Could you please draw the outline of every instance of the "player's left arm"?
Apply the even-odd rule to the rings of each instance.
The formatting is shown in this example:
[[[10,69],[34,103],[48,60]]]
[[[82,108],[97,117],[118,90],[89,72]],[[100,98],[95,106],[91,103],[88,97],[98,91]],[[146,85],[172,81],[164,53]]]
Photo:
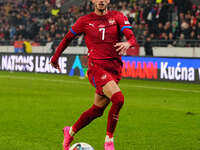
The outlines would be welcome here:
[[[133,47],[137,45],[137,43],[136,39],[132,30],[132,27],[129,22],[127,17],[125,16],[121,13],[120,12],[117,16],[117,21],[119,25],[120,29],[120,30],[125,36],[127,40],[128,41],[123,42],[119,42],[114,45],[117,49],[115,50],[119,52],[119,55],[121,55],[125,54],[127,50],[131,47]]]
[[[119,55],[121,55],[125,54],[127,50],[131,47],[133,47],[137,45],[137,42],[132,30],[130,29],[124,29],[123,33],[125,36],[127,40],[128,41],[123,42],[119,42],[114,45],[114,46],[118,48],[115,50],[119,52]]]

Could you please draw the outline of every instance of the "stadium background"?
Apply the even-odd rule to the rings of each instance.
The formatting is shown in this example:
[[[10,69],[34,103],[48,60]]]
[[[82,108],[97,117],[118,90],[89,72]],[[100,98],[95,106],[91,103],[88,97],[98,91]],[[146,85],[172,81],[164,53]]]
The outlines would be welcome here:
[[[165,63],[167,66],[163,67],[167,72],[164,79],[161,76],[162,71],[157,71],[158,79],[184,81],[199,82],[200,70],[200,66],[195,64],[200,64],[198,60],[200,53],[199,49],[200,45],[200,6],[198,1],[184,0],[178,1],[180,0],[143,0],[139,1],[135,0],[123,0],[119,1],[111,0],[110,9],[118,10],[128,17],[130,22],[133,26],[133,30],[138,41],[139,45],[127,51],[127,55],[132,56],[146,56],[169,57],[183,57],[189,60],[171,59],[167,59],[163,62],[155,59],[154,62],[148,59],[138,61],[133,59],[124,61],[124,70],[129,73],[128,77],[143,79],[148,79],[147,74],[152,74],[150,63],[157,64],[162,67],[161,63]],[[2,1],[0,2],[1,12],[1,19],[0,24],[1,28],[0,35],[0,52],[9,53],[12,57],[12,53],[24,54],[37,53],[43,54],[43,53],[52,55],[60,41],[71,27],[77,18],[92,11],[93,9],[90,0],[80,1],[48,0],[44,0],[38,1],[34,0]],[[16,60],[7,58],[6,62],[2,62],[5,60],[1,53],[1,57],[0,70],[15,71],[18,66],[25,67],[31,65],[23,59],[16,59]],[[64,54],[82,54],[87,55],[87,50],[84,43],[83,34],[74,40],[68,49]],[[133,75],[137,70],[141,70],[143,75]],[[148,71],[145,74],[143,67],[147,64]],[[10,66],[4,67],[3,64],[10,64],[14,65],[9,70]],[[82,65],[77,67],[82,71]],[[71,59],[72,62],[65,62],[71,64],[75,61]],[[197,60],[190,59],[195,56]],[[127,62],[131,66],[128,69]],[[187,64],[188,60],[193,63]],[[85,70],[83,75],[87,75]],[[80,75],[76,70],[76,75]],[[135,67],[135,71],[129,71],[130,69],[134,70]],[[70,72],[70,69],[64,72]],[[171,61],[175,62],[170,65]],[[141,63],[141,67],[137,65]],[[192,76],[190,80],[188,76]],[[163,69],[159,67],[158,70]],[[138,67],[143,69],[137,69]]]
[[[128,17],[130,22],[133,26],[134,32],[140,45],[144,45],[148,38],[153,41],[153,46],[162,46],[166,47],[170,45],[172,46],[185,47],[194,47],[199,46],[200,32],[200,22],[199,24],[200,16],[200,7],[198,1],[184,0],[139,0],[141,1],[133,0],[123,0],[119,1],[113,0],[111,2],[110,9],[118,10]],[[17,40],[30,40],[36,44],[43,45],[53,41],[61,40],[73,24],[77,18],[92,11],[92,5],[89,0],[80,1],[80,0],[75,1],[70,0],[66,1],[62,0],[42,0],[38,1],[34,0],[19,0],[15,1],[9,0],[0,0],[1,16],[0,24],[1,28],[0,35],[0,40],[2,45],[14,44],[13,42]],[[84,45],[81,35],[72,45]]]
[[[83,36],[79,36],[72,42],[70,46],[64,53],[59,61],[61,65],[61,74],[49,65],[49,61],[57,45],[74,23],[77,18],[92,11],[92,6],[89,0],[0,0],[0,97],[0,149],[7,150],[15,149],[24,150],[26,149],[35,150],[41,149],[46,150],[61,149],[62,136],[60,130],[67,123],[72,124],[82,111],[88,107],[92,103],[91,98],[95,90],[89,86],[87,79],[87,49],[85,46]],[[200,7],[200,2],[197,0],[111,0],[110,9],[119,10],[127,16],[133,27],[133,31],[138,41],[139,45],[127,52],[127,56],[123,56],[123,67],[122,74],[125,79],[121,81],[120,86],[125,93],[126,101],[125,107],[122,111],[122,117],[117,130],[116,141],[119,150],[199,150],[200,145],[199,140],[200,103],[199,99],[200,95]],[[105,130],[105,118],[93,122],[91,126],[82,131],[77,137],[76,142],[81,141],[88,142],[98,150],[102,149],[104,137],[101,130]],[[97,139],[97,137],[102,139],[102,144]],[[95,136],[91,131],[96,130]],[[154,82],[150,80],[158,80]]]

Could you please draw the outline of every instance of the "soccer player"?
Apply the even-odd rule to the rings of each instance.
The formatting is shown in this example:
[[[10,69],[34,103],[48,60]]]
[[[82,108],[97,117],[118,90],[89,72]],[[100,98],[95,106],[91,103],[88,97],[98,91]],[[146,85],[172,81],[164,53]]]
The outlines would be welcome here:
[[[94,104],[89,109],[82,113],[79,119],[70,127],[68,126],[63,129],[64,135],[64,139],[63,144],[64,150],[69,150],[70,144],[73,140],[76,133],[81,129],[88,125],[90,122],[98,117],[102,116],[105,109],[110,102],[113,102],[109,112],[107,124],[107,129],[104,147],[107,150],[114,150],[114,146],[113,135],[118,121],[120,109],[121,109],[124,103],[124,97],[118,85],[121,78],[121,74],[122,64],[121,57],[126,51],[129,48],[136,45],[136,40],[132,31],[131,26],[127,18],[121,13],[117,11],[108,11],[108,5],[111,0],[91,0],[95,7],[94,12],[87,15],[80,17],[65,36],[57,48],[55,53],[50,62],[52,66],[60,70],[58,59],[61,54],[66,48],[74,38],[77,35],[84,34],[85,41],[88,48],[88,77],[89,81],[96,89],[94,100]],[[122,33],[126,36],[127,41],[121,43],[121,37]]]

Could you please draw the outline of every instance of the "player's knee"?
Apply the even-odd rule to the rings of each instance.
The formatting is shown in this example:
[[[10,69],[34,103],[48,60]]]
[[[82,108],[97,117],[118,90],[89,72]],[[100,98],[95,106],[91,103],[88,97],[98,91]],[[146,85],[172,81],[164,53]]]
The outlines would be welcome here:
[[[93,113],[95,116],[96,117],[101,117],[102,116],[104,112],[104,108],[99,107],[95,105],[93,105]]]
[[[112,95],[111,99],[112,103],[116,105],[120,108],[123,106],[124,102],[124,96],[121,91],[118,92]]]

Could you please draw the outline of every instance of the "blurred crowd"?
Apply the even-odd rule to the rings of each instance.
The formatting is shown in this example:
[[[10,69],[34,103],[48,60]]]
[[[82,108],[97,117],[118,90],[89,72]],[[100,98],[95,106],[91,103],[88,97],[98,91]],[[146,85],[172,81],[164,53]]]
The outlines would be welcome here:
[[[152,46],[164,46],[164,47],[168,46],[191,47],[200,46],[200,6],[195,5],[189,0],[131,0],[128,2],[123,2],[121,1],[112,5],[113,9],[118,9],[122,12],[128,17],[130,22],[133,26],[134,33],[140,43],[141,44],[145,44],[146,41],[152,41]]]
[[[128,17],[131,24],[132,24],[135,35],[141,45],[145,44],[145,40],[152,41],[152,45],[159,46],[172,46],[189,47],[200,46],[200,24],[200,6],[197,6],[189,0],[111,0],[110,9],[113,10],[118,10]],[[15,1],[11,0],[0,0],[0,42],[6,44],[10,44],[4,41],[27,40],[31,40],[44,45],[49,42],[56,41],[54,43],[55,47],[79,17],[94,10],[90,0],[86,0],[81,6],[73,6],[65,11],[61,11],[61,8],[65,1],[63,0],[19,0]],[[73,44],[77,45],[81,45],[84,43],[81,35]]]

